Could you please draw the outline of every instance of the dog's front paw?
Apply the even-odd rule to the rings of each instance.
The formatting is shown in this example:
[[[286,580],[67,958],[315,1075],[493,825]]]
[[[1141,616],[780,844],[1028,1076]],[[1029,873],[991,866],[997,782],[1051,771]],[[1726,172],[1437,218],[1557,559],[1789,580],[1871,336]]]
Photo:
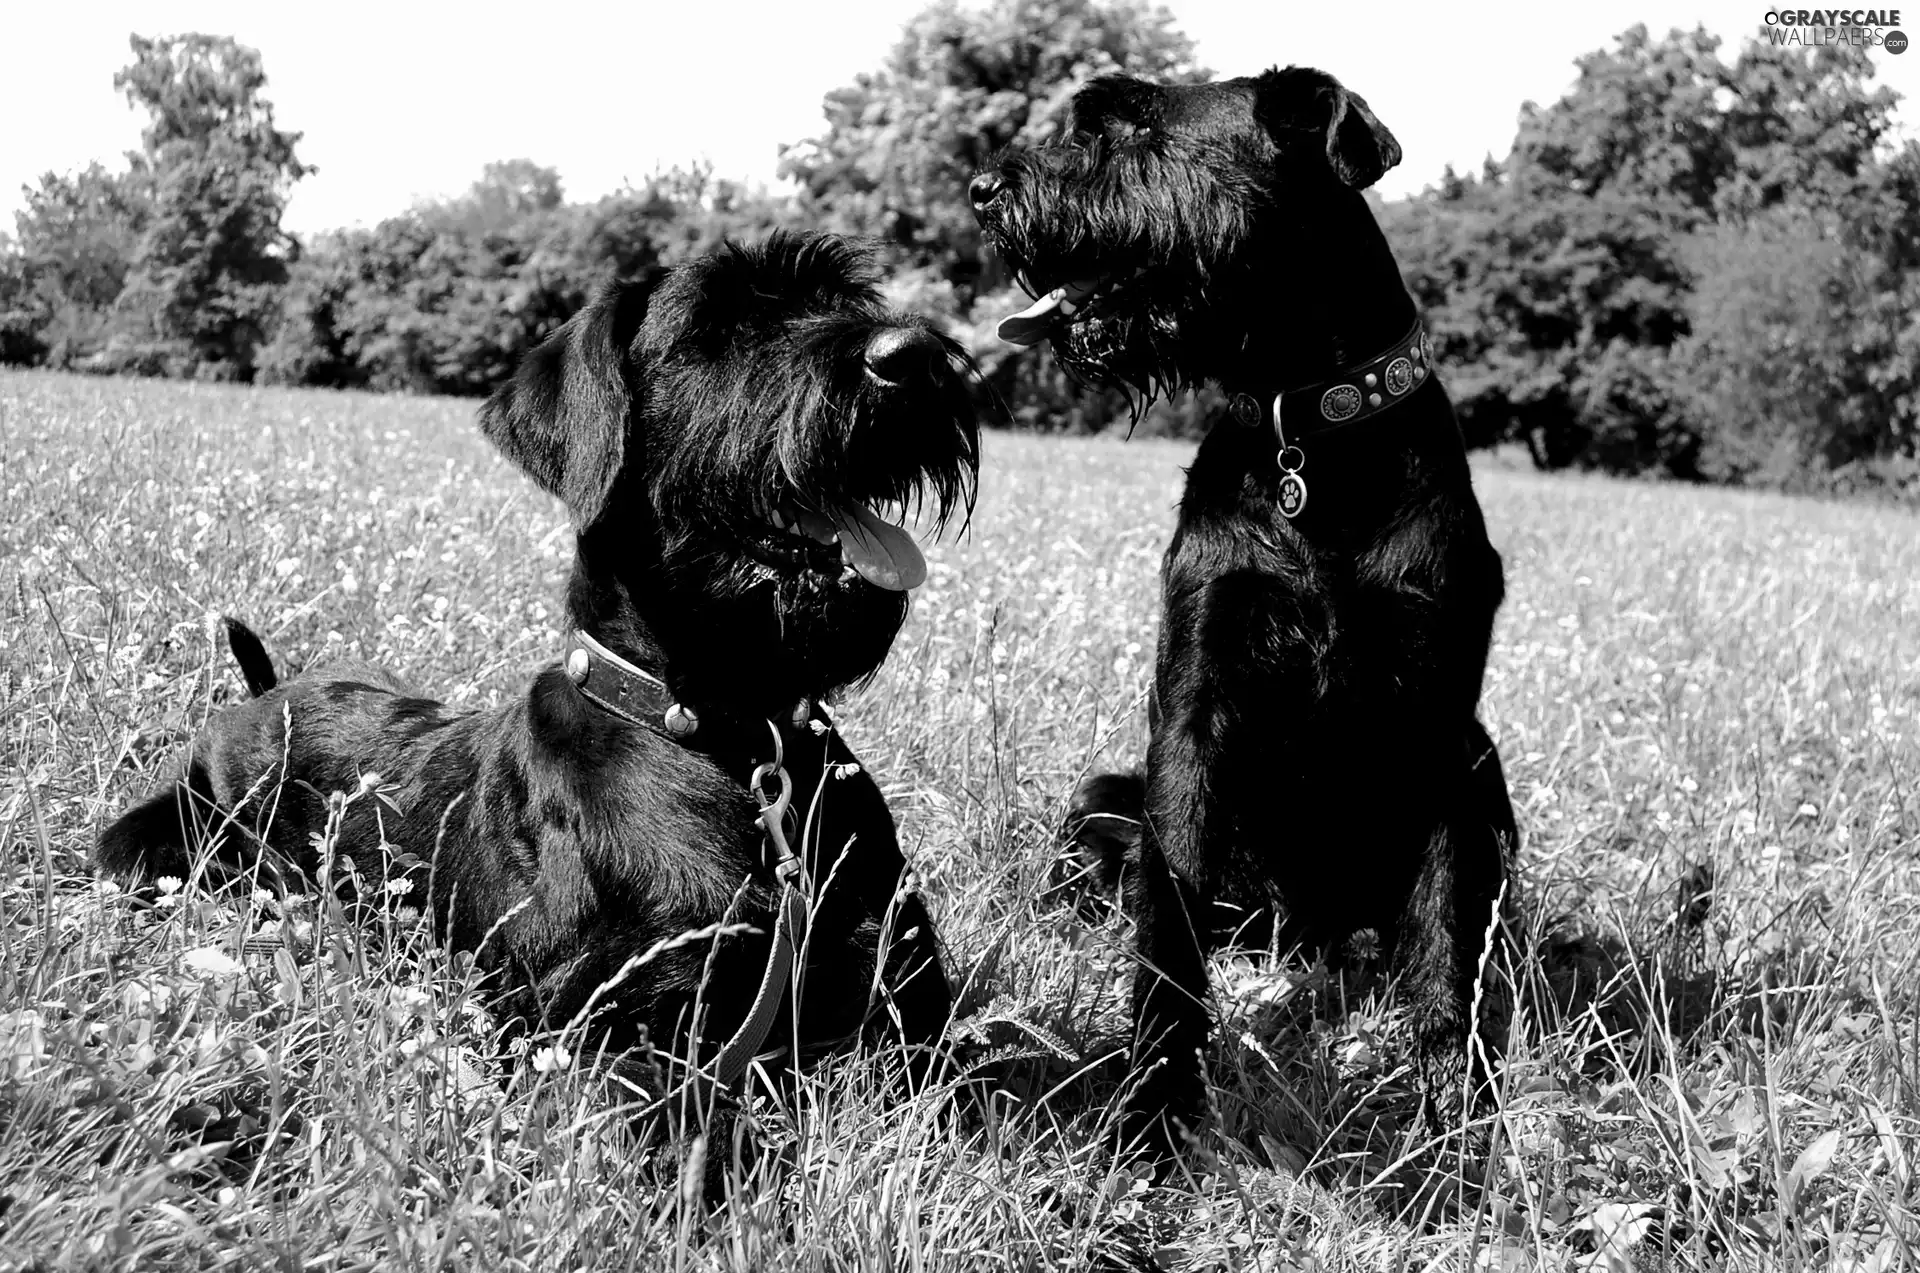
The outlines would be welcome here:
[[[1180,1159],[1209,1159],[1212,1153],[1205,1139],[1209,1110],[1206,1085],[1196,1056],[1191,1064],[1182,1067],[1169,1058],[1160,1058],[1136,1079],[1126,1098],[1116,1128],[1115,1154],[1119,1159],[1141,1158],[1155,1164],[1161,1177]]]

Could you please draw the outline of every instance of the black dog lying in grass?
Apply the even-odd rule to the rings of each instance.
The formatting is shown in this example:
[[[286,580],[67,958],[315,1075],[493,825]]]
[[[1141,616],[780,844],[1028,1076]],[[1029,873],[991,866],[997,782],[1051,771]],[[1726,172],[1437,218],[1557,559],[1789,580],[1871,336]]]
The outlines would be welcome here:
[[[573,1046],[620,1056],[646,1038],[699,1058],[711,1077],[732,1082],[759,1048],[795,1044],[803,1057],[871,1034],[923,1048],[941,1037],[951,1001],[932,924],[908,884],[889,809],[818,703],[873,673],[886,655],[926,568],[912,537],[877,511],[926,504],[940,522],[971,503],[978,451],[963,354],[921,321],[882,310],[865,254],[835,237],[778,236],[610,288],[535,351],[481,412],[483,431],[542,487],[565,500],[579,532],[567,603],[573,631],[565,660],[539,673],[522,697],[494,711],[464,712],[407,693],[378,669],[335,670],[278,686],[260,643],[242,628],[232,642],[256,699],[220,714],[192,744],[181,777],[107,827],[96,851],[99,870],[121,880],[270,877],[292,887],[337,885],[345,856],[376,888],[393,875],[414,879],[447,941],[496,971],[508,1011],[531,1027],[581,1026]],[[795,1014],[785,968],[798,945],[806,950]],[[375,773],[377,791],[342,805],[328,793],[354,792]],[[324,862],[316,839],[338,819]]]
[[[1204,952],[1219,939],[1217,903],[1282,916],[1281,945],[1332,946],[1359,930],[1376,929],[1403,984],[1431,1109],[1458,1106],[1483,939],[1507,879],[1516,832],[1498,757],[1475,712],[1504,577],[1473,493],[1462,440],[1413,304],[1361,191],[1400,159],[1399,146],[1359,99],[1322,72],[1294,68],[1203,86],[1165,87],[1126,77],[1099,78],[1076,95],[1061,144],[1006,153],[975,179],[970,192],[983,229],[1041,300],[1001,325],[1002,337],[1023,345],[1049,339],[1060,363],[1090,381],[1127,384],[1144,396],[1212,381],[1230,397],[1189,470],[1177,528],[1167,554],[1146,774],[1092,778],[1075,797],[1074,831],[1101,875],[1114,877],[1123,858],[1141,965],[1134,988],[1136,1092],[1130,1129],[1165,1148],[1206,1111],[1200,1054],[1208,1033]],[[1481,1033],[1496,1045],[1500,1026],[1486,1013]]]

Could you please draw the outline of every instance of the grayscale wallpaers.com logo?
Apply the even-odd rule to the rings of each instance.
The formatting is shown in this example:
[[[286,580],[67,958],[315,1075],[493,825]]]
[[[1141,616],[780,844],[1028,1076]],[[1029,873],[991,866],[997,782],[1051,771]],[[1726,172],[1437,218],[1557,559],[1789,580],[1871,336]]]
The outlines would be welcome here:
[[[1902,16],[1899,10],[1862,9],[1848,10],[1779,10],[1768,10],[1764,17],[1765,34],[1774,46],[1830,46],[1846,44],[1862,47],[1882,47],[1892,54],[1905,53],[1909,43],[1908,37],[1898,29]]]

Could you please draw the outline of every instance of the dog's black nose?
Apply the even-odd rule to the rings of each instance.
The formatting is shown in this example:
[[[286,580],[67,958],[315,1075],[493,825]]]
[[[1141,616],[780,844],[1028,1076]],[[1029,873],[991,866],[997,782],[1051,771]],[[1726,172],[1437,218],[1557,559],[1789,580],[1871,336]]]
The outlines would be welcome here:
[[[972,207],[977,211],[986,207],[1005,189],[1005,182],[999,175],[989,172],[982,172],[973,177],[969,184],[968,193]]]
[[[946,353],[944,345],[931,331],[915,327],[891,327],[878,332],[868,341],[864,355],[867,369],[880,380],[901,385],[916,376],[927,373],[937,364],[945,361]]]

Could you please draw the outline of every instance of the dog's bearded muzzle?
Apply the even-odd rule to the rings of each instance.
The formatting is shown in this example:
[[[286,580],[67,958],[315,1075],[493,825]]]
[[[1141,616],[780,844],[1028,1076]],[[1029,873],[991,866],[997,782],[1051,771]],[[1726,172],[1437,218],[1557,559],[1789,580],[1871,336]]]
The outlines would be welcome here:
[[[1010,152],[974,179],[969,191],[983,234],[1033,302],[1001,320],[996,334],[1007,343],[1028,348],[1047,342],[1061,367],[1083,383],[1128,385],[1145,401],[1179,384],[1178,363],[1172,348],[1180,333],[1180,318],[1204,289],[1204,269],[1183,268],[1183,262],[1202,264],[1202,254],[1183,218],[1151,218],[1116,192],[1122,175],[1099,148],[1064,144],[1035,151]]]
[[[761,426],[715,430],[715,437],[758,437],[765,445],[755,452],[721,446],[699,464],[667,475],[656,486],[656,501],[668,525],[696,517],[705,530],[737,544],[746,556],[774,575],[811,577],[814,583],[905,592],[923,583],[928,569],[913,526],[937,537],[974,506],[979,442],[968,382],[977,369],[959,344],[921,324],[900,323],[821,333],[805,360],[821,373],[769,386],[784,389],[781,399],[752,404]]]

